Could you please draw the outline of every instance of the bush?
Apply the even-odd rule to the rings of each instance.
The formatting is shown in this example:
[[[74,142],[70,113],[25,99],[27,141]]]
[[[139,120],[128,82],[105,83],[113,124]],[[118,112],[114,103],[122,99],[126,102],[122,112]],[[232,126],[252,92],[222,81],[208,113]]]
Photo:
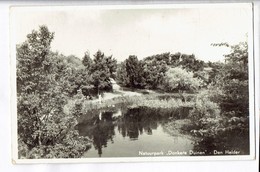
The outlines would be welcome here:
[[[203,128],[207,123],[207,122],[211,123],[215,121],[220,115],[220,109],[217,103],[211,101],[210,99],[211,95],[210,96],[209,91],[203,90],[205,91],[202,91],[196,96],[193,110],[190,113],[190,117],[195,125]],[[209,125],[211,125],[210,123]]]
[[[202,85],[203,81],[197,78],[195,78],[193,77],[193,73],[191,72],[186,71],[186,70],[179,67],[174,67],[176,68],[170,68],[166,73],[166,75],[164,81],[165,89],[170,92],[178,92],[176,91],[185,92],[183,91],[193,92],[197,91]]]

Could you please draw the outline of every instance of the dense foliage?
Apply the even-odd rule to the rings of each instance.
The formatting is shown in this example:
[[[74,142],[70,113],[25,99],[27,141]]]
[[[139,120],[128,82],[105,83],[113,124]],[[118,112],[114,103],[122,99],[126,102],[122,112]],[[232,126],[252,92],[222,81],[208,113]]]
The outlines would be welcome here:
[[[112,76],[112,78],[114,77],[114,73],[116,70],[117,63],[115,59],[110,56],[106,56],[100,51],[98,51],[94,56],[93,62],[90,68],[90,73],[92,81],[91,82],[94,86],[95,88],[98,92],[102,90],[108,91],[112,90],[112,87],[110,79]]]
[[[248,153],[249,149],[249,99],[248,76],[248,62],[247,43],[244,42],[230,47],[232,51],[226,55],[226,60],[224,64],[215,66],[220,69],[215,75],[216,81],[211,84],[207,90],[199,93],[196,100],[194,109],[191,113],[191,116],[197,129],[192,131],[204,137],[199,144],[212,145],[215,150],[217,146],[219,149],[228,142],[232,144],[225,148],[234,149],[239,149],[238,146],[244,146],[248,151],[244,153]],[[237,141],[242,144],[237,145]],[[228,137],[232,135],[235,137]]]
[[[70,67],[70,65],[65,63],[65,59],[61,58],[57,58],[57,54],[50,52],[50,45],[54,37],[54,33],[49,32],[48,28],[44,26],[41,26],[39,31],[34,31],[27,36],[27,41],[17,46],[17,103],[18,125],[18,132],[19,154],[20,158],[72,158],[81,157],[82,153],[84,153],[88,146],[88,139],[84,137],[79,137],[78,133],[74,128],[77,123],[74,112],[72,111],[66,115],[63,112],[63,107],[66,103],[70,92],[70,84],[67,77],[74,71]]]
[[[189,72],[184,69],[177,67],[175,68],[170,68],[166,73],[165,79],[164,80],[165,84],[164,85],[166,90],[170,92],[178,92],[176,91],[184,92],[182,91],[194,92],[198,90],[202,84],[202,82],[199,78],[195,78],[192,76],[194,76],[192,72]]]
[[[167,75],[175,75],[174,79],[177,79],[181,75],[180,70],[183,70],[184,73],[183,76],[189,76],[189,82],[198,82],[193,84],[188,83],[186,84],[195,85],[196,88],[190,88],[185,90],[196,90],[198,86],[200,86],[198,78],[203,79],[205,83],[208,82],[208,73],[203,71],[204,67],[206,64],[202,61],[196,59],[194,55],[189,55],[178,53],[173,54],[167,53],[162,53],[164,54],[159,54],[152,56],[147,57],[142,60],[138,60],[137,56],[131,56],[119,65],[117,72],[117,77],[118,83],[124,86],[133,88],[158,89],[166,91],[174,91],[178,92],[178,88],[174,89],[169,88],[165,84],[169,83]],[[179,79],[179,85],[184,84]],[[186,87],[191,87],[182,85],[182,90]],[[172,71],[167,73],[168,69]],[[195,77],[197,79],[191,79]],[[177,68],[175,69],[171,68]]]
[[[126,77],[127,78],[123,79],[123,83],[126,83],[125,87],[126,86],[137,88],[142,88],[144,85],[144,83],[142,75],[143,75],[142,62],[138,60],[138,58],[136,56],[130,55],[128,59],[125,60],[125,63],[122,64],[121,68],[125,66],[125,68],[126,69],[121,69],[121,73],[123,70],[127,73],[122,75],[126,75]]]
[[[196,56],[179,53],[166,53],[149,56],[139,60],[136,55],[131,55],[125,60],[119,64],[113,56],[106,56],[100,49],[92,57],[87,51],[81,59],[72,55],[67,56],[51,51],[51,44],[54,38],[54,33],[50,32],[46,26],[40,26],[39,31],[34,30],[27,36],[27,40],[21,44],[17,45],[17,96],[18,140],[19,158],[81,158],[89,147],[91,142],[89,138],[80,136],[75,128],[78,123],[77,119],[85,112],[110,107],[115,108],[114,104],[119,104],[125,102],[132,105],[129,109],[138,106],[154,108],[160,113],[160,109],[166,113],[168,108],[186,107],[191,108],[188,118],[192,121],[187,130],[193,134],[202,138],[197,144],[219,146],[231,139],[230,135],[235,135],[236,139],[248,142],[249,132],[249,102],[248,79],[248,62],[247,43],[243,42],[237,45],[231,46],[227,44],[214,44],[214,46],[230,46],[231,52],[225,56],[225,62],[204,62],[195,58]],[[112,77],[122,86],[137,91],[144,90],[154,93],[145,97],[123,97],[111,100],[103,100],[103,104],[93,99],[102,93],[113,91]],[[176,97],[158,99],[164,94]],[[189,101],[184,95],[189,94]]]

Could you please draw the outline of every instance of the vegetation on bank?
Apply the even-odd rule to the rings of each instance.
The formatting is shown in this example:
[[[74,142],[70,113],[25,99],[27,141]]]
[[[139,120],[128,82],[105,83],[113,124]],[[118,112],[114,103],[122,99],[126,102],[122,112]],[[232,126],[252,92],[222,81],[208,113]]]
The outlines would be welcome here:
[[[226,44],[216,44],[212,46],[228,46],[232,51],[226,55],[225,63],[215,63],[198,60],[194,55],[164,53],[146,57],[139,61],[136,55],[131,55],[123,62],[119,64],[112,56],[107,56],[100,51],[96,52],[92,58],[89,52],[85,53],[82,60],[74,56],[67,56],[51,51],[51,43],[54,38],[54,33],[50,32],[46,26],[41,26],[38,31],[33,30],[27,37],[26,41],[17,46],[17,102],[19,158],[80,158],[89,147],[90,140],[86,137],[80,137],[75,127],[78,123],[77,119],[88,112],[108,108],[120,105],[130,108],[142,107],[156,109],[176,109],[180,107],[192,107],[188,117],[189,125],[186,131],[202,138],[197,144],[216,144],[225,143],[233,135],[240,136],[248,140],[249,127],[248,62],[247,43],[243,42],[233,46]],[[99,103],[96,99],[99,94],[113,91],[111,78],[115,79],[120,85],[130,89],[145,90],[152,90],[158,93],[144,94],[140,96],[119,96]],[[169,98],[162,96],[171,94],[175,95]]]
[[[66,109],[65,111],[69,112],[73,107],[74,109],[74,104],[80,103],[82,107],[81,114],[87,114],[89,111],[102,109],[107,110],[115,109],[119,106],[124,106],[129,109],[134,108],[143,107],[152,108],[159,109],[157,108],[166,109],[176,109],[182,107],[193,107],[195,102],[191,101],[183,101],[179,98],[162,99],[158,99],[158,94],[151,94],[153,95],[132,96],[122,96],[116,97],[112,99],[105,100],[100,103],[97,101],[89,101],[84,99],[80,99],[83,101],[79,101],[79,99],[74,99],[70,100],[68,104],[66,105]]]

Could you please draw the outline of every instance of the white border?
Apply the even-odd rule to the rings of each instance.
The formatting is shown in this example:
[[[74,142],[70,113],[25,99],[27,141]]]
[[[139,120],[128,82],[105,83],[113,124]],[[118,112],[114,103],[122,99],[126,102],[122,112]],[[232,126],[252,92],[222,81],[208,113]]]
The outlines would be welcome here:
[[[250,99],[249,103],[250,111],[250,155],[224,156],[189,156],[181,157],[177,156],[169,157],[131,157],[109,158],[90,158],[68,159],[18,159],[17,127],[17,119],[16,88],[16,69],[15,46],[14,39],[12,34],[12,24],[10,27],[10,39],[12,44],[10,44],[11,54],[11,102],[12,124],[12,159],[13,163],[72,163],[101,162],[147,162],[170,161],[198,161],[205,160],[209,161],[216,160],[255,160],[255,117],[252,116],[257,113],[259,113],[255,111],[254,72],[253,47],[253,23],[252,23],[250,31],[248,34],[249,60],[249,89]],[[224,3],[226,4],[191,4],[159,5],[116,5],[94,6],[52,6],[52,10],[57,8],[58,9],[62,8],[63,9],[70,8],[77,9],[81,8],[92,9],[130,9],[134,8],[136,9],[169,8],[196,8],[200,7],[207,8],[224,7],[231,8],[247,5],[252,5],[249,3],[235,3],[230,4]],[[12,22],[10,19],[10,24]]]

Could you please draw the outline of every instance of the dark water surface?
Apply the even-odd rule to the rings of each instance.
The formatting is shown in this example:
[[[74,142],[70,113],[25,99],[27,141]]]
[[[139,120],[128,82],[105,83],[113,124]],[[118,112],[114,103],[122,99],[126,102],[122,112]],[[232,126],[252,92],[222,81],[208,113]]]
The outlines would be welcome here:
[[[184,118],[189,114],[189,109],[185,108],[181,108],[171,113],[164,111],[157,111],[152,109],[136,108],[126,110],[118,108],[113,111],[101,111],[91,114],[87,114],[81,118],[77,128],[80,134],[88,137],[93,140],[92,146],[84,155],[84,157],[129,157],[144,156],[139,154],[142,152],[163,152],[164,157],[169,152],[180,152],[193,150],[193,142],[192,138],[186,135],[182,134],[176,129],[172,135],[166,127],[169,120],[174,120],[174,118]]]

